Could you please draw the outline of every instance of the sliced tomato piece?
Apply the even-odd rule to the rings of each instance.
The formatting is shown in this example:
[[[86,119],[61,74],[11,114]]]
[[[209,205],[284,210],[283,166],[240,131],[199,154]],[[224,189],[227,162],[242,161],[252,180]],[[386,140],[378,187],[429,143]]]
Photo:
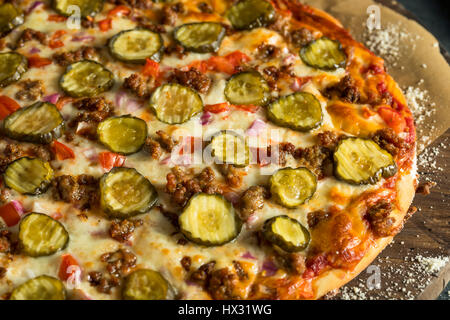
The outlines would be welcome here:
[[[61,15],[55,14],[51,14],[53,15],[49,15],[47,19],[49,21],[58,22],[62,22],[67,20],[67,17]]]
[[[8,116],[10,114],[19,109],[20,109],[20,105],[14,100],[6,96],[0,96],[0,120],[2,120]]]
[[[231,105],[234,107],[241,110],[253,113],[257,112],[259,110],[260,106],[250,104],[248,105]]]
[[[206,112],[215,113],[215,114],[227,111],[230,109],[230,105],[228,102],[224,102],[222,103],[206,105],[204,107],[204,111]]]
[[[385,122],[388,126],[392,128],[396,133],[400,133],[404,131],[406,127],[406,123],[405,119],[401,114],[389,107],[380,107],[377,111],[380,116]]]
[[[56,156],[57,159],[60,160],[70,159],[74,159],[75,157],[74,151],[69,147],[57,141],[53,141],[51,147],[52,150]]]
[[[112,27],[112,20],[111,18],[107,18],[103,20],[100,20],[98,23],[99,29],[103,32],[105,32],[111,29]]]
[[[159,75],[159,63],[156,62],[148,58],[146,59],[146,63],[144,66],[142,71],[143,75],[153,77],[154,79],[158,79]]]
[[[105,171],[110,171],[112,168],[117,167],[121,167],[124,165],[126,158],[125,156],[116,153],[110,152],[103,152],[99,153],[99,161],[102,167]]]
[[[117,6],[113,9],[110,10],[107,15],[109,16],[107,17],[118,17],[128,15],[131,13],[131,9],[129,7],[122,5],[118,5],[120,6]]]
[[[58,275],[60,279],[64,281],[71,280],[75,280],[75,278],[80,278],[81,274],[81,269],[78,262],[77,261],[71,254],[65,254],[61,256],[61,262]]]
[[[40,68],[48,65],[52,63],[52,60],[47,58],[43,58],[37,55],[32,55],[27,58],[28,60],[28,66],[31,68]]]
[[[12,201],[0,207],[0,216],[8,227],[11,227],[18,224],[24,211],[22,205],[19,201],[15,200]]]

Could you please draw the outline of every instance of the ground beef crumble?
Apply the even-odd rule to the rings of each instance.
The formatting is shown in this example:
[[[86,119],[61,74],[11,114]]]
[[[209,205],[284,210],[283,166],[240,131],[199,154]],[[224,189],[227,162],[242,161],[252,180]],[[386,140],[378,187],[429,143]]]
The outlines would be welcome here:
[[[139,75],[135,73],[124,79],[123,88],[127,89],[128,90],[135,95],[140,98],[145,98],[143,99],[149,98],[150,94],[150,91],[149,86],[146,80]]]
[[[195,68],[190,68],[189,70],[183,71],[175,68],[173,73],[169,79],[169,82],[175,82],[180,84],[191,88],[201,93],[205,94],[209,91],[212,82],[210,78]]]
[[[98,271],[93,271],[88,273],[88,280],[92,286],[96,287],[99,292],[104,293],[110,293],[112,288],[119,286],[123,277],[130,273],[136,266],[137,258],[129,249],[120,249],[116,251],[103,254],[100,258],[101,261],[106,263],[106,274]]]
[[[280,50],[279,48],[275,46],[270,44],[262,43],[262,44],[258,46],[257,51],[258,49],[258,55],[260,59],[265,60],[272,59],[276,57],[280,54]]]
[[[182,266],[185,271],[189,272],[191,267],[192,261],[192,259],[188,256],[184,256],[181,260],[180,262]]]
[[[252,186],[246,190],[240,198],[239,207],[240,218],[245,221],[258,210],[261,210],[264,206],[264,202],[269,196],[269,192],[264,187],[260,186]]]
[[[179,142],[173,138],[169,134],[159,129],[156,133],[157,137],[155,138],[149,137],[147,138],[143,149],[152,156],[153,159],[158,160],[164,152],[172,152],[173,149]]]
[[[81,111],[77,116],[68,123],[68,126],[75,129],[76,134],[87,138],[91,140],[97,140],[97,127],[100,122],[113,115],[114,115],[114,109],[112,103],[108,101],[103,97],[93,97],[91,98],[84,98],[75,102],[73,104],[77,109]]]
[[[328,97],[333,97],[331,96],[336,95],[344,101],[350,103],[355,103],[359,102],[360,98],[360,93],[358,88],[355,84],[353,79],[349,75],[345,75],[337,84],[326,89],[324,95]]]
[[[230,164],[217,164],[217,166],[220,172],[224,177],[227,185],[232,188],[238,188],[242,185],[243,179],[243,170],[240,169]]]
[[[315,173],[318,177],[319,180],[327,176],[332,176],[332,153],[330,149],[317,145],[309,147],[305,148],[298,148],[295,150],[294,157],[299,160],[301,165],[303,165],[307,167]]]
[[[307,216],[307,220],[309,228],[311,228],[311,229],[318,225],[320,222],[325,220],[328,219],[329,215],[330,214],[322,210],[316,210],[318,211],[313,211],[308,213]]]
[[[200,173],[196,174],[188,173],[181,167],[175,166],[167,176],[166,191],[171,197],[172,202],[179,206],[183,207],[192,196],[197,193],[202,192],[209,194],[224,194],[221,186],[217,183],[214,171],[209,167],[204,168]]]
[[[83,46],[78,49],[73,51],[67,52],[62,52],[53,54],[52,59],[59,65],[65,67],[71,64],[85,59],[94,60],[98,60],[100,55],[99,49],[93,47],[87,46]]]
[[[3,229],[5,230],[0,230],[0,253],[10,253],[12,250],[12,243],[11,238],[12,234],[9,230]]]
[[[384,128],[376,131],[372,138],[374,142],[375,142],[382,148],[386,150],[394,156],[401,155],[402,151],[403,152],[410,148],[407,143],[401,138],[397,135],[393,129],[389,128]]]
[[[89,209],[97,205],[99,200],[98,189],[98,179],[89,175],[83,174],[78,176],[64,175],[55,177],[52,182],[53,192],[53,198],[58,201],[62,201],[73,204],[76,207],[82,210]]]
[[[161,23],[165,25],[169,25],[171,26],[175,25],[176,22],[178,17],[178,14],[182,14],[185,11],[183,3],[179,2],[171,5],[167,5],[163,8],[161,17]]]
[[[306,46],[309,43],[314,40],[314,37],[312,33],[309,29],[305,28],[301,28],[299,29],[293,30],[290,35],[291,35],[290,38],[293,44],[300,47]]]
[[[365,216],[368,221],[373,232],[377,237],[385,237],[394,235],[396,230],[394,226],[395,218],[389,216],[393,209],[393,205],[385,200],[382,200],[377,203],[369,208]]]
[[[16,92],[15,97],[17,99],[22,101],[25,100],[34,101],[40,99],[45,93],[45,89],[44,84],[42,80],[33,80],[27,79],[18,83],[18,84],[22,89]]]
[[[143,225],[143,220],[139,219],[133,220],[128,220],[126,219],[122,220],[118,220],[112,221],[109,230],[110,237],[117,241],[122,243],[127,242],[131,239],[136,228]]]
[[[23,47],[26,42],[30,41],[35,40],[39,42],[44,45],[47,45],[48,41],[48,36],[44,33],[30,28],[26,28],[22,33],[17,40],[16,45],[17,49]]]

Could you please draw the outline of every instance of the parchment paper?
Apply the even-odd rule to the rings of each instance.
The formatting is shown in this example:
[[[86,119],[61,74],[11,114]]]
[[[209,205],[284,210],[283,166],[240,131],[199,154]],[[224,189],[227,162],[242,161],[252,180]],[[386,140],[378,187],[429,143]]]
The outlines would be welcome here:
[[[388,58],[386,64],[389,72],[398,83],[402,89],[411,86],[427,90],[431,101],[427,104],[427,108],[436,108],[435,112],[428,116],[417,124],[418,138],[418,151],[422,150],[447,130],[450,126],[450,93],[449,89],[450,79],[450,68],[444,57],[440,53],[437,39],[423,27],[416,22],[403,16],[379,3],[369,0],[307,0],[303,2],[323,10],[335,17],[345,26],[358,41],[365,43],[369,31],[366,26],[366,22],[369,17],[367,10],[370,5],[377,5],[380,9],[380,15],[381,29],[391,24],[398,25],[401,32],[410,34],[404,39],[400,39],[398,56],[395,63],[390,63]]]

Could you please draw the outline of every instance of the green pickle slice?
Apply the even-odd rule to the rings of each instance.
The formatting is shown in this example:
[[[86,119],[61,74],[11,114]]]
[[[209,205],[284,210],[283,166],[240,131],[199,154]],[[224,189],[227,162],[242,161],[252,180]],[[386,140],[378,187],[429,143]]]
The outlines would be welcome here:
[[[270,190],[273,198],[280,204],[288,208],[294,208],[303,204],[311,198],[316,191],[317,183],[317,178],[310,170],[304,167],[294,168],[287,167],[279,170],[273,174],[270,180]]]
[[[89,60],[81,60],[83,61],[76,62],[68,66],[65,72],[60,79],[60,86],[65,93],[72,97],[92,97],[109,90],[114,84],[114,77],[111,71],[107,69],[101,64],[97,62]]]
[[[240,30],[257,28],[261,27],[265,27],[269,25],[275,21],[276,13],[274,8],[270,2],[263,0],[244,0],[236,3],[229,9],[227,13],[227,17],[231,23],[234,28]]]
[[[155,90],[150,98],[149,105],[151,109],[155,112],[157,118],[162,122],[169,124],[179,124],[184,123],[203,110],[203,102],[199,94],[194,90],[188,87],[172,83],[170,84],[165,84],[159,87]]]
[[[266,240],[288,252],[297,252],[306,249],[310,241],[310,233],[300,222],[285,215],[277,216],[269,219],[264,223],[262,233]]]
[[[104,0],[53,0],[52,5],[53,9],[62,15],[66,16],[70,16],[77,12],[74,8],[77,7],[80,12],[81,17],[94,16],[103,9]]]
[[[218,163],[222,163],[230,164],[241,167],[246,166],[250,163],[251,157],[249,146],[246,140],[235,132],[226,130],[220,132],[213,137],[211,141],[211,153],[216,159]]]
[[[322,109],[319,101],[313,94],[305,92],[297,92],[292,94],[282,97],[270,104],[267,109],[269,119],[273,122],[281,126],[288,127],[295,130],[302,131],[308,131],[317,127],[322,123]]]
[[[50,276],[45,275],[41,275],[25,282],[15,288],[10,296],[10,300],[66,300],[66,291],[64,285],[60,280]]]
[[[239,234],[241,230],[242,224],[235,211],[232,204],[221,195],[213,194],[198,193],[190,199],[179,218],[179,223],[181,231],[189,240],[197,244],[208,246],[218,246],[229,242],[235,239]]]
[[[163,40],[160,34],[143,28],[134,29],[122,31],[111,38],[108,44],[111,55],[117,59],[125,62],[142,64],[145,63],[147,58],[159,62],[161,58],[163,49]]]
[[[28,68],[28,62],[26,58],[22,55],[18,53],[14,52],[6,52],[4,53],[0,53],[0,87],[5,87],[13,83],[18,81],[22,76],[22,74],[26,72]]]
[[[48,162],[45,162],[38,158],[22,157],[9,164],[3,176],[4,180],[6,186],[17,191],[18,192],[23,194],[36,195],[43,193],[48,189],[52,180],[54,173]]]
[[[204,22],[200,23],[190,23],[179,26],[174,31],[174,39],[183,46],[186,50],[200,53],[215,52],[218,50],[226,32],[224,27],[221,24],[213,22]]]
[[[332,40],[325,37],[322,37],[310,43],[304,47],[300,50],[300,56],[304,63],[314,68],[331,71],[341,67],[344,67],[346,62],[346,56],[341,46],[340,42],[336,40]]]
[[[256,71],[250,71],[248,72],[242,72],[232,76],[228,81],[224,91],[225,97],[230,103],[238,105],[246,105],[250,104],[255,105],[264,105],[268,100],[270,91],[267,83],[263,77]]]
[[[128,155],[139,151],[144,144],[147,137],[147,133],[148,131],[146,122],[142,119],[126,115],[125,116],[111,117],[103,121],[98,125],[97,134],[100,142],[104,144],[109,149],[114,152]]]
[[[47,102],[38,102],[29,106],[19,109],[5,118],[3,125],[3,130],[6,136],[16,140],[30,142],[46,144],[51,142],[55,139],[61,137],[64,131],[65,124],[62,116],[56,106]]]
[[[39,213],[30,213],[21,220],[19,227],[19,242],[22,252],[27,255],[32,257],[49,256],[66,247],[69,241],[69,235],[64,226],[58,221],[45,214]]]
[[[334,153],[335,175],[338,179],[343,180],[351,184],[359,185],[364,184],[375,184],[382,178],[388,178],[396,174],[397,170],[397,166],[391,154],[382,148],[371,139],[358,138],[350,137],[342,140],[338,145]]]
[[[125,300],[164,300],[169,299],[170,293],[170,287],[167,281],[159,272],[148,269],[140,269],[133,272],[126,277],[122,292],[122,298]]]
[[[4,35],[16,27],[24,23],[24,16],[22,11],[10,3],[4,3],[0,5],[0,36]]]
[[[123,219],[148,212],[156,202],[158,195],[154,186],[143,176],[133,168],[117,167],[102,176],[100,183],[100,193],[102,209],[106,212],[109,217]]]

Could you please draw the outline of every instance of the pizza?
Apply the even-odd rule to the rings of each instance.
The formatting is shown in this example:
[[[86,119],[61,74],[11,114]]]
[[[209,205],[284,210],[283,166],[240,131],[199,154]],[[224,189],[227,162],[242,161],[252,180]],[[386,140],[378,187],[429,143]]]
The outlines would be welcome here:
[[[34,1],[5,1],[0,6],[0,72],[1,170],[0,293],[3,299],[123,299],[139,300],[168,299],[317,299],[335,291],[367,267],[401,229],[414,210],[409,209],[417,187],[415,122],[399,87],[387,72],[383,61],[354,39],[341,23],[324,12],[294,0],[201,0],[177,1],[125,0],[74,0]]]

